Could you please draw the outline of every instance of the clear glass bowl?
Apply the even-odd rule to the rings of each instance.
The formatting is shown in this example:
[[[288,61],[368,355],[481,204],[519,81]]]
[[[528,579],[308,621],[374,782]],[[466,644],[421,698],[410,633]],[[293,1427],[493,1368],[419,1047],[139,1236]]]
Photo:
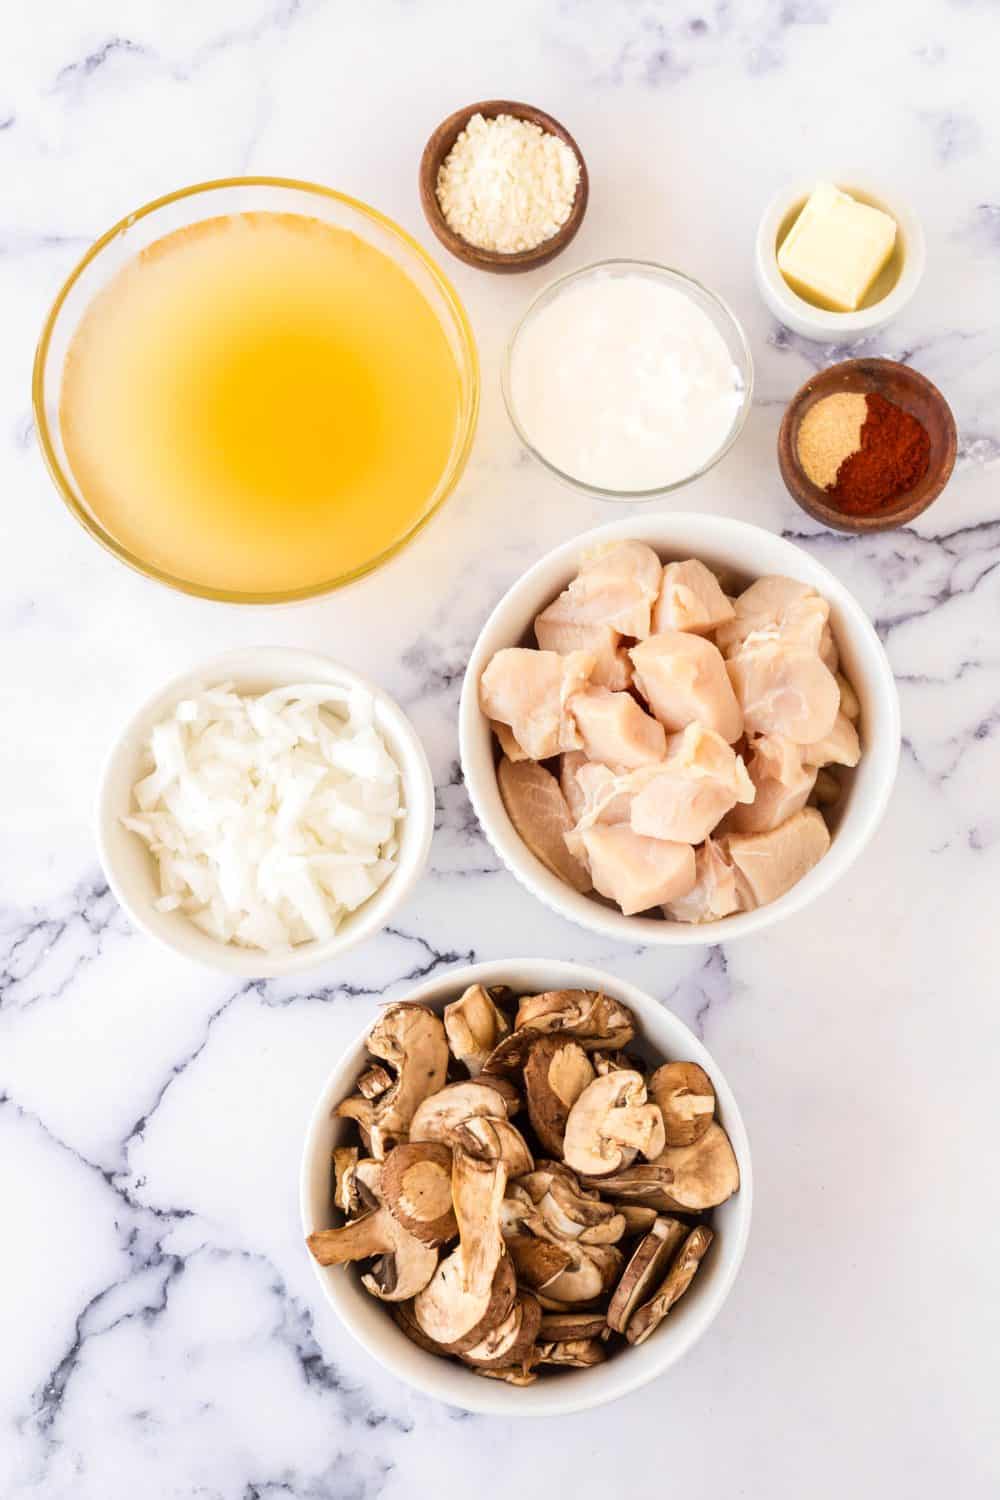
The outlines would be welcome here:
[[[744,425],[752,403],[753,365],[749,346],[741,325],[727,304],[716,294],[691,277],[675,269],[654,262],[635,259],[609,259],[586,266],[555,280],[542,290],[529,306],[508,340],[502,368],[502,391],[508,415],[522,443],[544,467],[565,483],[581,491],[614,501],[631,502],[649,500],[672,492],[700,477],[717,464],[734,444]],[[518,414],[511,386],[511,364],[518,338],[539,311],[567,289],[571,284],[597,274],[624,275],[640,274],[659,280],[685,295],[707,315],[723,340],[742,381],[742,399],[724,441],[704,463],[687,475],[654,487],[640,490],[612,489],[589,483],[554,464],[528,435]]]
[[[421,246],[390,219],[361,202],[319,185],[284,178],[246,177],[197,184],[155,200],[119,222],[96,241],[62,287],[45,322],[37,349],[33,377],[33,411],[43,455],[58,489],[73,515],[108,551],[139,572],[179,591],[233,603],[281,603],[325,594],[373,570],[405,547],[440,507],[457,484],[469,456],[478,416],[480,381],[475,339],[463,306],[448,280]],[[390,547],[343,574],[297,590],[254,593],[235,592],[170,575],[122,546],[93,514],[69,464],[59,425],[60,388],[66,353],[81,318],[95,295],[138,253],[167,234],[211,217],[253,211],[269,211],[307,215],[356,233],[392,259],[417,286],[433,310],[452,348],[461,383],[460,416],[448,461],[412,528]]]

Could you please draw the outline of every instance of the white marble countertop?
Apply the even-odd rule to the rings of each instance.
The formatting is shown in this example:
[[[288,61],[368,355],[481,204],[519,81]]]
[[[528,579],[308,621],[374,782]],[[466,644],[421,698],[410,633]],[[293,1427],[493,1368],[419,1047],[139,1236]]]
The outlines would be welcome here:
[[[504,4],[203,0],[198,4],[8,6],[0,75],[2,393],[4,726],[0,747],[4,809],[0,1012],[0,1495],[23,1497],[341,1497],[346,1500],[659,1493],[822,1500],[850,1493],[985,1500],[1000,1485],[997,1129],[1000,667],[1000,392],[997,8],[987,0],[873,7],[861,0],[745,0],[708,5],[599,0]],[[104,556],[66,514],[43,471],[29,412],[32,348],[50,298],[89,240],[132,207],[185,182],[244,171],[312,177],[374,202],[431,245],[415,192],[418,155],[430,128],[460,103],[497,94],[537,101],[568,123],[589,158],[590,214],[560,270],[611,254],[654,256],[694,272],[729,298],[747,326],[759,375],[753,414],[734,452],[682,502],[751,520],[798,539],[851,587],[878,623],[901,688],[905,742],[898,786],[881,832],[845,881],[810,910],[757,940],[676,954],[620,948],[558,920],[502,873],[474,821],[457,767],[456,708],[463,665],[479,625],[503,588],[549,546],[619,512],[560,488],[520,452],[502,409],[497,368],[505,332],[547,274],[494,278],[449,263],[481,341],[485,400],[474,456],[460,490],[425,536],[391,567],[333,599],[273,613],[213,606],[154,587]],[[320,1296],[299,1237],[295,1180],[305,1120],[325,1073],[380,1000],[439,966],[514,952],[591,960],[646,986],[700,1031],[739,1093],[755,1148],[757,1210],[744,1272],[717,1323],[682,1366],[623,1405],[555,1423],[507,1425],[439,1406],[396,1383],[348,1341]],[[265,640],[329,651],[377,679],[409,708],[430,752],[441,806],[430,871],[396,927],[308,982],[237,985],[173,960],[127,929],[99,871],[89,819],[101,757],[123,717],[154,685],[215,651]],[[944,388],[961,429],[960,459],[949,491],[915,527],[859,541],[816,530],[783,492],[774,441],[784,403],[813,366],[859,351],[907,359]],[[909,313],[883,337],[843,351],[808,345],[773,324],[752,288],[752,232],[765,199],[791,177],[857,166],[912,197],[928,231],[928,275]]]

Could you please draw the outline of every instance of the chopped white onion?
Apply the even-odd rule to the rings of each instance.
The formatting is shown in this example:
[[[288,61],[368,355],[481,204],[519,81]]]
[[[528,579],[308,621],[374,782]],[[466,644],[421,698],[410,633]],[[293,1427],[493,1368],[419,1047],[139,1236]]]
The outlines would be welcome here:
[[[301,942],[332,937],[346,916],[370,899],[395,870],[403,808],[400,771],[375,725],[374,701],[368,692],[310,684],[279,688],[258,697],[241,697],[229,683],[180,701],[170,717],[154,727],[147,743],[145,773],[132,789],[136,812],[122,821],[146,843],[158,861],[161,895],[154,904],[159,911],[183,910],[198,927],[220,941],[277,952]]]

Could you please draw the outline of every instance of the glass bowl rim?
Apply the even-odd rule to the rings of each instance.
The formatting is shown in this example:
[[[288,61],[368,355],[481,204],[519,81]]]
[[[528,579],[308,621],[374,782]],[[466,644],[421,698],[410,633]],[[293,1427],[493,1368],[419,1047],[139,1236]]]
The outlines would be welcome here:
[[[664,263],[638,257],[609,257],[582,266],[548,282],[533,298],[517,322],[506,343],[501,370],[501,389],[508,416],[521,443],[549,472],[574,489],[600,498],[622,502],[641,502],[658,498],[679,489],[704,475],[729,452],[742,431],[751,410],[754,386],[754,365],[749,342],[742,324],[724,298],[693,276]],[[568,283],[596,272],[614,268],[634,268],[682,284],[687,296],[691,287],[715,306],[734,332],[743,363],[744,384],[742,399],[725,440],[705,463],[680,479],[641,490],[617,489],[591,484],[567,472],[547,458],[527,435],[517,415],[510,380],[511,359],[518,337],[544,301],[557,295]]]
[[[142,575],[188,595],[234,604],[280,604],[307,600],[330,593],[370,573],[402,551],[437,514],[460,480],[470,455],[478,418],[481,380],[477,346],[469,318],[454,286],[427,250],[392,218],[351,195],[308,180],[268,175],[245,175],[201,181],[159,196],[122,217],[92,243],[62,283],[45,318],[36,349],[32,374],[32,404],[34,421],[45,465],[67,508],[90,535],[114,557]],[[135,223],[172,204],[215,191],[243,188],[277,188],[331,199],[377,225],[415,256],[436,286],[453,317],[468,369],[468,389],[460,409],[460,441],[440,479],[441,491],[432,505],[400,539],[371,559],[335,577],[294,590],[249,591],[215,588],[176,576],[143,560],[116,540],[78,498],[56,453],[45,409],[46,362],[57,320],[72,289],[107,246]]]

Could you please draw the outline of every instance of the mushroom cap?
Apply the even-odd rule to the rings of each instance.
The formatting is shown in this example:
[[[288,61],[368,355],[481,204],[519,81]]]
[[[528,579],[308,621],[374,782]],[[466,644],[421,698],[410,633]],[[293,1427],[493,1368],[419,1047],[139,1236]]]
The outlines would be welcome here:
[[[508,1115],[508,1101],[498,1089],[494,1089],[486,1078],[447,1085],[422,1101],[413,1116],[409,1132],[410,1141],[437,1141],[447,1144],[452,1142],[456,1128],[476,1116],[505,1120]]]
[[[638,1245],[625,1268],[609,1303],[607,1321],[609,1327],[619,1333],[625,1333],[632,1313],[643,1300],[650,1295],[661,1280],[673,1257],[689,1232],[687,1225],[674,1218],[658,1217],[650,1230]]]
[[[639,1345],[645,1341],[688,1289],[714,1237],[713,1230],[706,1225],[698,1225],[689,1233],[665,1279],[653,1297],[634,1312],[629,1320],[626,1335],[630,1344]]]
[[[458,1229],[452,1202],[452,1151],[438,1142],[412,1142],[399,1145],[389,1153],[383,1166],[381,1183],[385,1206],[405,1229],[428,1245],[439,1246],[457,1235]]]
[[[524,1086],[530,1122],[543,1147],[554,1155],[561,1155],[566,1124],[570,1110],[582,1091],[594,1078],[594,1069],[585,1051],[576,1040],[555,1033],[535,1036],[524,1066]]]
[[[537,1031],[560,1032],[575,1037],[587,1051],[625,1046],[636,1033],[633,1013],[620,1002],[600,992],[583,990],[560,990],[522,998],[515,1019],[515,1028],[530,1027]]]
[[[587,1304],[602,1296],[617,1281],[623,1261],[622,1254],[612,1245],[585,1245],[577,1241],[559,1241],[561,1245],[568,1250],[573,1258],[571,1264],[544,1287],[543,1305]]]
[[[640,1204],[615,1201],[613,1205],[617,1213],[621,1215],[625,1223],[625,1235],[643,1234],[650,1230],[658,1215],[655,1207]]]
[[[565,1131],[563,1151],[564,1160],[573,1170],[594,1177],[612,1174],[629,1164],[639,1150],[646,1156],[657,1156],[664,1146],[663,1122],[658,1106],[647,1103],[645,1080],[638,1071],[619,1069],[597,1077],[584,1089],[570,1110]]]
[[[655,1071],[649,1081],[649,1093],[662,1112],[666,1146],[684,1146],[692,1144],[705,1134],[714,1119],[715,1093],[708,1075],[697,1063],[676,1061],[664,1064]]]

